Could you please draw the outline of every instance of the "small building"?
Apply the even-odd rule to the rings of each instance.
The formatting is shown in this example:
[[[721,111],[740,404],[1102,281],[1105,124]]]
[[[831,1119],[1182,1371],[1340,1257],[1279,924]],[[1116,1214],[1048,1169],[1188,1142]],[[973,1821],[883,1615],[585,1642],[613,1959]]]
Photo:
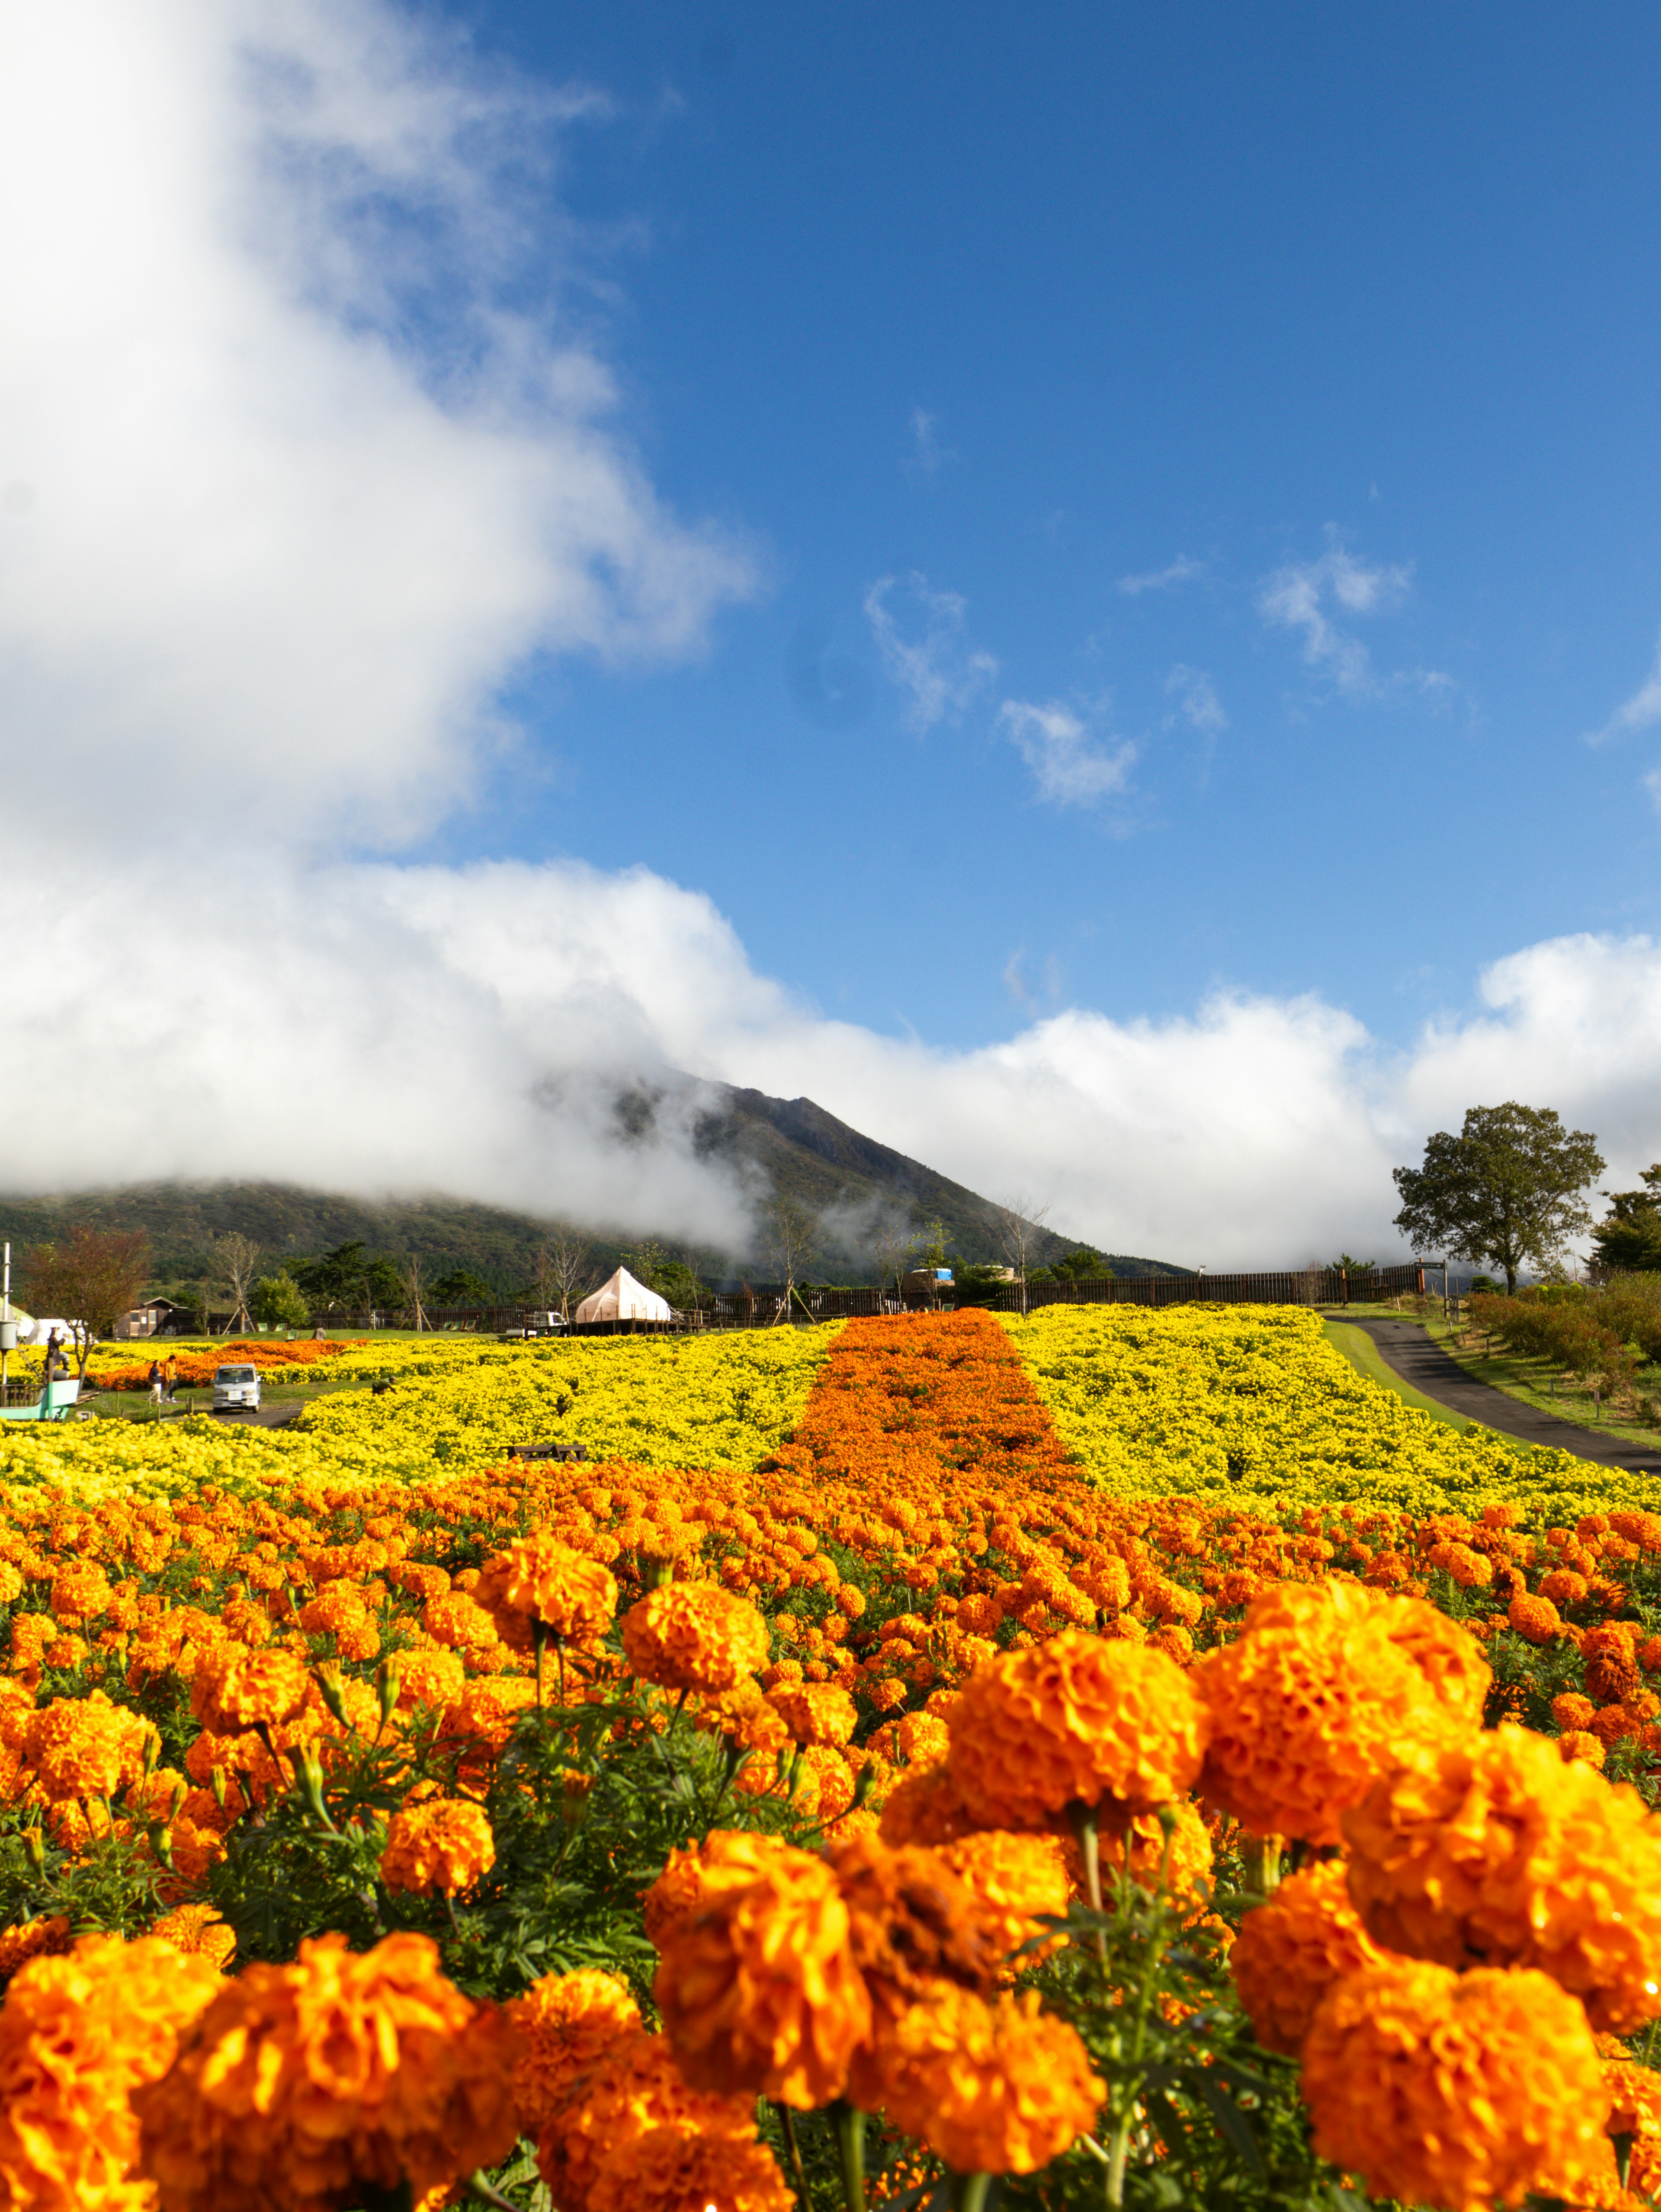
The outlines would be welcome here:
[[[903,1278],[902,1289],[908,1294],[927,1293],[953,1285],[953,1270],[947,1266],[931,1268],[914,1268],[907,1271]]]
[[[116,1340],[131,1340],[178,1333],[179,1317],[186,1315],[189,1310],[177,1303],[161,1297],[129,1310],[116,1320],[112,1334]]]

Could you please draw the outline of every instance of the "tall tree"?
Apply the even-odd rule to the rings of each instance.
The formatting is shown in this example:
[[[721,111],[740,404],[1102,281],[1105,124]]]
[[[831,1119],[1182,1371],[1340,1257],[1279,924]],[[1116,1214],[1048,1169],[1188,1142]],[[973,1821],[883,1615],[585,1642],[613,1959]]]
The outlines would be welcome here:
[[[261,1256],[260,1247],[240,1231],[229,1231],[214,1238],[212,1249],[220,1279],[229,1291],[234,1309],[225,1333],[228,1335],[240,1326],[246,1328],[253,1326],[247,1303]]]
[[[1661,1271],[1661,1162],[1640,1173],[1642,1189],[1602,1194],[1610,1200],[1610,1212],[1593,1230],[1594,1255],[1603,1267],[1621,1272],[1643,1273]]]
[[[60,1242],[33,1246],[23,1255],[19,1284],[26,1306],[38,1315],[61,1316],[67,1324],[77,1358],[77,1375],[84,1380],[88,1354],[98,1337],[111,1333],[118,1318],[137,1304],[144,1282],[148,1260],[148,1238],[143,1231],[99,1231],[85,1224],[72,1227]]]
[[[1442,1245],[1451,1256],[1494,1263],[1504,1270],[1508,1292],[1514,1292],[1518,1269],[1527,1262],[1546,1270],[1558,1261],[1566,1241],[1591,1229],[1591,1213],[1581,1194],[1604,1167],[1593,1134],[1565,1129],[1557,1112],[1509,1102],[1497,1107],[1468,1109],[1459,1135],[1439,1131],[1427,1140],[1421,1168],[1397,1167],[1393,1175],[1402,1204],[1394,1221],[1421,1252]]]
[[[872,1238],[872,1250],[879,1263],[879,1292],[885,1291],[890,1273],[895,1277],[897,1297],[901,1296],[905,1265],[919,1247],[921,1238],[914,1224],[891,1213],[882,1218]]]
[[[411,1252],[406,1258],[402,1272],[402,1286],[413,1313],[416,1331],[420,1334],[427,1326],[424,1301],[426,1261],[422,1255]]]
[[[995,1201],[990,1217],[997,1242],[1020,1287],[1023,1314],[1026,1310],[1026,1290],[1030,1258],[1041,1237],[1050,1210],[1050,1203],[1039,1205],[1030,1194],[1017,1193],[1006,1194]]]
[[[784,1296],[777,1319],[790,1319],[794,1306],[796,1280],[820,1246],[821,1236],[818,1218],[789,1194],[776,1190],[762,1208],[766,1230],[769,1261],[779,1268],[784,1282]]]
[[[593,1242],[568,1224],[557,1224],[538,1252],[533,1285],[538,1306],[550,1311],[557,1304],[563,1318],[569,1322],[572,1301],[581,1297],[590,1281],[593,1267]]]

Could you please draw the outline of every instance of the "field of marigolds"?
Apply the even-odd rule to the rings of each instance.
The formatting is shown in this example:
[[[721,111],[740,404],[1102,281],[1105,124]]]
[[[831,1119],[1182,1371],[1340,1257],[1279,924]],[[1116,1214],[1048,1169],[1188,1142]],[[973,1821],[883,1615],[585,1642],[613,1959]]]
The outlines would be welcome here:
[[[374,2212],[467,2202],[563,2212],[990,2212],[990,2203],[1062,2208],[1582,2205],[1636,2212],[1661,2198],[1661,1522],[1633,1477],[1430,1420],[1357,1374],[1295,1310],[1052,1308],[1025,1322],[974,1311],[706,1338],[499,1346],[463,1338],[212,1347],[289,1378],[340,1382],[283,1428],[115,1420],[0,1431],[0,2182],[4,2205],[198,2212]],[[523,1443],[581,1443],[583,1462],[508,1457]]]

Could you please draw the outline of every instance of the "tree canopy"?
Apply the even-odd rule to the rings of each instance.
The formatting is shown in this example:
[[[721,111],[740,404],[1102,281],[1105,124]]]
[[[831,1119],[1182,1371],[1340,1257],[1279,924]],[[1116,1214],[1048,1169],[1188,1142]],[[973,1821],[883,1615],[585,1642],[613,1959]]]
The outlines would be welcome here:
[[[1559,1261],[1565,1241],[1591,1228],[1591,1213],[1581,1194],[1604,1167],[1592,1133],[1565,1129],[1557,1111],[1512,1103],[1468,1109],[1459,1134],[1439,1131],[1427,1139],[1421,1168],[1397,1167],[1393,1175],[1402,1204],[1394,1221],[1421,1252],[1442,1246],[1451,1256],[1494,1263],[1504,1270],[1508,1291],[1514,1291],[1518,1269],[1526,1263],[1547,1270]]]
[[[82,1224],[71,1228],[60,1241],[31,1247],[24,1255],[21,1271],[22,1295],[33,1314],[64,1317],[74,1340],[82,1376],[94,1338],[110,1334],[117,1319],[137,1304],[144,1281],[148,1259],[148,1238],[143,1231],[100,1231]]]
[[[1610,1200],[1610,1212],[1593,1231],[1593,1248],[1597,1261],[1610,1269],[1634,1273],[1661,1271],[1661,1162],[1640,1173],[1642,1189],[1603,1194]]]

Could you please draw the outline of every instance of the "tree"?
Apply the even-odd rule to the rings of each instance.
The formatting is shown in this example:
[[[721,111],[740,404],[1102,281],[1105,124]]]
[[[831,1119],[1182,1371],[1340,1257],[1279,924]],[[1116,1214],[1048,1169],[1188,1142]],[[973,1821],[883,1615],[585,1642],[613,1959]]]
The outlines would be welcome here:
[[[538,1251],[532,1288],[536,1304],[544,1310],[551,1310],[557,1305],[563,1319],[569,1322],[571,1302],[579,1299],[588,1282],[593,1267],[593,1242],[564,1224],[557,1225]]]
[[[769,1261],[779,1268],[784,1282],[784,1295],[777,1319],[789,1318],[794,1307],[796,1279],[819,1248],[821,1234],[818,1218],[793,1197],[776,1190],[762,1208],[766,1230]]]
[[[220,1280],[230,1291],[234,1310],[225,1332],[228,1335],[240,1325],[245,1328],[252,1326],[247,1302],[261,1255],[260,1248],[241,1232],[229,1231],[213,1238],[212,1249]]]
[[[1040,1206],[1026,1194],[1008,1194],[995,1200],[991,1211],[991,1221],[996,1240],[1021,1289],[1022,1312],[1025,1313],[1029,1256],[1041,1235],[1051,1208],[1048,1202]]]
[[[450,1306],[476,1306],[489,1304],[491,1295],[490,1286],[477,1273],[466,1267],[458,1266],[448,1270],[435,1283],[433,1293],[435,1304]]]
[[[1640,1273],[1661,1271],[1661,1162],[1640,1173],[1643,1189],[1601,1194],[1609,1200],[1611,1211],[1593,1231],[1594,1256],[1603,1267],[1621,1272]]]
[[[364,1240],[349,1240],[298,1267],[295,1279],[313,1306],[329,1310],[379,1306],[396,1308],[404,1302],[405,1282],[394,1261],[383,1256],[369,1257]]]
[[[261,1279],[254,1285],[248,1302],[248,1310],[254,1322],[271,1327],[303,1328],[310,1321],[310,1310],[298,1285],[284,1269],[274,1276]]]
[[[100,1231],[82,1224],[70,1229],[60,1243],[33,1246],[24,1254],[20,1271],[20,1288],[27,1308],[38,1316],[61,1316],[68,1326],[77,1358],[77,1375],[84,1380],[88,1355],[98,1337],[111,1333],[118,1318],[137,1304],[148,1267],[148,1239],[143,1231]]]
[[[900,1295],[906,1263],[916,1250],[920,1240],[915,1226],[894,1215],[884,1216],[872,1239],[872,1249],[879,1266],[879,1289],[884,1291],[890,1273],[895,1276],[897,1297]]]
[[[1580,1194],[1605,1165],[1591,1133],[1565,1130],[1557,1112],[1509,1102],[1498,1107],[1468,1109],[1459,1135],[1440,1131],[1427,1139],[1422,1168],[1396,1168],[1393,1176],[1403,1204],[1394,1222],[1421,1251],[1442,1245],[1451,1256],[1496,1263],[1506,1273],[1507,1293],[1514,1292],[1518,1271],[1527,1261],[1546,1270],[1557,1261],[1564,1241],[1591,1228],[1591,1214]]]
[[[425,1288],[424,1272],[426,1263],[422,1255],[411,1253],[406,1259],[402,1273],[402,1287],[413,1312],[416,1331],[420,1334],[427,1325],[423,1295]]]
[[[1102,1279],[1111,1272],[1103,1256],[1088,1245],[1080,1247],[1050,1263],[1046,1272],[1052,1279],[1073,1280],[1094,1280]]]

